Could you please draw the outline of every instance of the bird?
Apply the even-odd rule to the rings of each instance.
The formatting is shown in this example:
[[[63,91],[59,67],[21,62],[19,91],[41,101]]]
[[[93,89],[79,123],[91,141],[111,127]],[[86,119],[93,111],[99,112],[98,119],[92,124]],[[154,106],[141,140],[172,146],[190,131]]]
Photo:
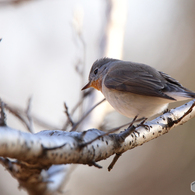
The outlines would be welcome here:
[[[169,103],[195,98],[195,93],[184,87],[176,80],[167,74],[163,72],[159,71],[152,67],[148,65],[129,61],[125,61],[117,59],[104,57],[95,61],[92,66],[89,75],[89,82],[81,89],[84,90],[91,87],[102,92],[102,93],[113,108],[121,114],[129,118],[133,118],[137,117],[146,119],[155,115],[161,113],[167,109]]]

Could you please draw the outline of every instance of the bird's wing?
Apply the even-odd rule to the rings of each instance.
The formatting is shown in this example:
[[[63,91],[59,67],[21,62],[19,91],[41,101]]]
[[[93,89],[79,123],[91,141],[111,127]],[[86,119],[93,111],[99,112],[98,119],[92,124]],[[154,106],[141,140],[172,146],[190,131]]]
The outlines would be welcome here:
[[[149,66],[145,65],[141,65],[134,64],[132,63],[130,67],[129,64],[122,65],[124,66],[117,65],[109,71],[104,81],[105,86],[110,89],[114,89],[120,91],[129,92],[141,95],[152,96],[168,99],[172,100],[176,100],[175,99],[169,96],[164,93],[167,86],[167,82],[166,80],[160,72]],[[173,80],[176,84],[178,82],[174,80]],[[171,76],[170,79],[172,79]]]

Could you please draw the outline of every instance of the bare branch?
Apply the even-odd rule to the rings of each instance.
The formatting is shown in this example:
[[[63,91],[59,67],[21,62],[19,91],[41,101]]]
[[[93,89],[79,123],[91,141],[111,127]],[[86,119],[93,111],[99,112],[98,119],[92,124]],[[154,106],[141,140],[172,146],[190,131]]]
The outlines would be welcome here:
[[[107,134],[97,129],[89,129],[88,131],[80,132],[67,132],[59,130],[51,131],[53,130],[48,130],[42,131],[36,134],[21,132],[6,126],[1,126],[0,129],[0,163],[4,165],[19,182],[21,187],[24,187],[31,194],[49,194],[47,186],[52,184],[51,180],[52,174],[48,172],[53,166],[51,165],[70,164],[74,163],[77,164],[85,164],[100,168],[102,167],[96,163],[99,161],[107,158],[114,154],[116,155],[108,168],[110,171],[121,155],[121,154],[127,151],[143,144],[168,132],[175,127],[186,122],[195,116],[195,100],[193,100],[160,116],[153,120],[145,123],[146,126],[136,126],[138,127],[131,126],[133,130],[123,131],[118,134]],[[6,158],[18,159],[15,161],[11,161]],[[54,171],[50,171],[58,175],[58,171]],[[38,187],[33,190],[35,183]],[[60,189],[56,187],[55,189]]]
[[[0,157],[0,162],[10,173],[14,178],[18,179],[20,189],[21,188],[23,188],[27,190],[29,195],[35,195],[40,194],[45,195],[56,194],[56,192],[58,192],[63,188],[62,183],[65,185],[66,181],[69,176],[69,175],[72,170],[69,165],[53,165],[48,169],[46,169],[34,168],[25,163],[14,160],[10,160],[7,158]]]
[[[27,107],[25,112],[28,120],[29,122],[29,124],[30,132],[33,133],[33,120],[31,114],[31,108],[32,102],[32,98],[31,96],[28,100]]]
[[[77,37],[79,41],[82,45],[82,54],[83,54],[81,58],[80,57],[77,63],[76,62],[75,68],[77,72],[81,78],[81,89],[84,85],[85,77],[84,70],[85,72],[86,60],[86,44],[83,35],[83,11],[82,7],[76,7],[78,8],[74,11],[72,25],[73,28],[76,33]],[[83,104],[80,104],[79,109],[80,107],[80,116],[82,116],[83,112]],[[83,96],[83,94],[81,97],[82,100]],[[80,64],[80,68],[79,66]]]
[[[6,126],[7,125],[6,122],[6,118],[4,110],[4,102],[1,101],[1,98],[0,101],[0,106],[1,110],[0,115],[1,113],[0,118],[0,126]]]
[[[7,110],[18,118],[25,125],[30,132],[31,126],[30,128],[29,120],[26,115],[26,110],[20,108],[15,106],[10,106],[10,104],[6,103],[4,105],[5,109],[7,109]],[[36,124],[47,129],[60,129],[62,128],[52,125],[54,124],[49,124],[49,122],[44,122],[46,121],[42,120],[38,117],[32,114],[30,116],[32,121]]]
[[[88,112],[84,114],[79,121],[75,124],[74,125],[71,130],[71,131],[75,131],[79,124],[92,112],[92,110],[105,101],[106,99],[105,98],[99,102],[92,107],[89,111],[86,111]]]
[[[73,108],[70,114],[72,117],[73,115],[78,108],[83,104],[84,99],[92,93],[93,89],[89,89],[91,90],[87,90],[86,93],[84,90],[84,93],[83,93],[81,98],[80,99]],[[69,124],[69,120],[67,120],[65,124],[64,124],[62,129],[65,130],[66,130]]]
[[[36,1],[38,0],[1,0],[0,3],[0,5],[8,5],[12,4],[15,5],[19,5],[25,2]]]
[[[96,162],[105,159],[114,154],[124,152],[160,136],[166,133],[173,128],[186,122],[190,119],[195,116],[195,100],[194,100],[186,104],[170,111],[149,122],[145,123],[150,129],[139,126],[121,143],[121,137],[124,136],[124,131],[118,134],[111,134],[102,136],[85,147],[81,146],[83,143],[87,143],[97,137],[105,133],[94,128],[84,132],[66,132],[58,130],[53,131],[47,130],[34,134],[25,133],[6,127],[0,127],[1,134],[0,139],[0,156],[15,158],[26,162],[32,165],[35,165],[39,167],[46,166],[50,166],[51,164],[74,163],[89,164],[93,161]]]
[[[74,126],[75,123],[73,121],[71,117],[67,106],[65,102],[64,103],[65,113],[68,119],[67,124],[68,125],[64,127],[66,127],[65,130],[70,122],[72,127],[73,126]]]
[[[133,127],[134,122],[140,121],[140,119],[136,120],[137,119],[137,115],[133,120],[132,122],[128,123],[112,129],[102,134],[87,142],[80,144],[80,147],[84,147],[99,139],[104,137],[104,136],[108,135],[117,131],[123,127],[129,125],[129,126],[123,133],[122,135],[121,133],[121,138],[123,142],[124,140],[135,128],[134,125]]]
[[[34,124],[40,125],[39,126],[44,128],[47,129],[60,129],[62,128],[53,124],[51,124],[47,121],[45,121],[42,119],[41,119],[38,117],[34,115],[32,115],[32,117]]]
[[[27,117],[25,117],[20,113],[18,109],[8,106],[10,105],[5,104],[5,108],[11,113],[19,119],[26,127],[30,132],[31,130],[31,128],[29,124],[27,119],[25,118]]]
[[[108,171],[111,171],[111,168],[112,170],[115,164],[119,158],[120,156],[121,158],[122,153],[116,153],[115,156],[112,161],[108,167]]]

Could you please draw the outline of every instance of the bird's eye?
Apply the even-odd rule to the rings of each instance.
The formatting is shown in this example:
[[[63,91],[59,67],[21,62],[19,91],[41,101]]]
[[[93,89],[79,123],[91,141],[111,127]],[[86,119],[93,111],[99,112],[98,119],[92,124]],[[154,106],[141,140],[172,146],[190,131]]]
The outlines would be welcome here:
[[[98,69],[95,69],[94,72],[95,76],[98,72]]]

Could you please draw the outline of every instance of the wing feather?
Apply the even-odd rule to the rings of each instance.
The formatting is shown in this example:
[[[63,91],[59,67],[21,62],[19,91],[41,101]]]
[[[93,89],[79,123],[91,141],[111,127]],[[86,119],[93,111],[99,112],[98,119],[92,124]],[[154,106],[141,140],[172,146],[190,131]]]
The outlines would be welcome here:
[[[167,88],[166,87],[166,80],[158,71],[151,67],[143,64],[139,65],[139,64],[130,63],[132,64],[125,64],[121,67],[120,65],[117,65],[109,71],[104,81],[105,86],[110,89],[114,89],[116,90],[129,92],[141,95],[152,96],[154,96],[168,99],[172,100],[176,100],[175,99],[163,93],[163,89]],[[178,84],[175,80],[173,81]]]

